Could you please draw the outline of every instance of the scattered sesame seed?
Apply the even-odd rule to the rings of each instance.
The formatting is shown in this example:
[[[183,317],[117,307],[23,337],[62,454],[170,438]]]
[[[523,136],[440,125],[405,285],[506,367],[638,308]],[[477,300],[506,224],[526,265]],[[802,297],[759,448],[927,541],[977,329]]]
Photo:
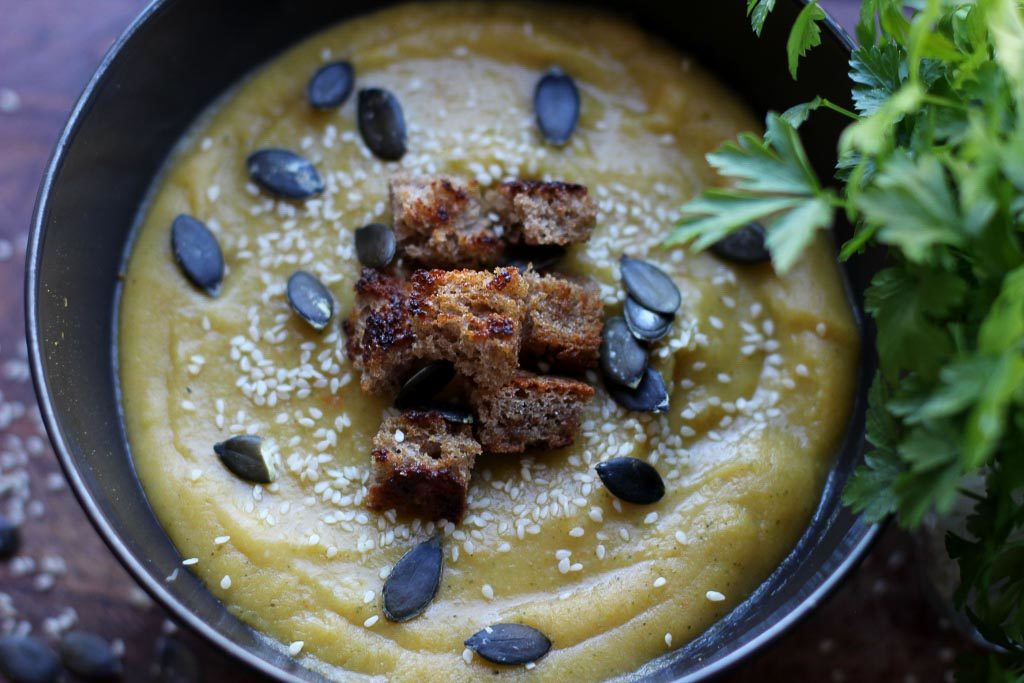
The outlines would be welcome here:
[[[405,438],[404,432],[401,430],[396,430],[394,434],[394,439],[396,443],[400,443],[404,442]]]
[[[304,641],[294,641],[289,646],[289,652],[290,656],[294,657],[298,655],[302,650],[304,645]]]
[[[671,633],[666,633],[664,637],[665,643],[667,647],[671,647],[673,638]]]
[[[606,554],[606,550],[604,544],[598,544],[595,551],[598,559],[604,559]]]
[[[493,600],[494,596],[494,592],[492,587],[488,584],[484,584],[482,588],[482,592],[485,598],[489,600]]]
[[[363,603],[368,604],[372,602],[375,598],[376,594],[373,590],[367,590],[364,594],[363,599]]]
[[[220,583],[221,588],[225,590],[230,589],[232,582],[230,575],[225,575],[222,579]]]
[[[653,585],[656,589],[664,586],[667,584],[667,580],[663,577],[659,577],[654,581]]]
[[[659,518],[659,514],[652,511],[645,516],[644,521],[645,524],[652,524],[656,522]]]
[[[182,561],[182,564],[186,566],[191,566],[197,564],[199,561],[199,559],[195,557],[191,557],[193,558],[188,558]]]
[[[366,619],[363,623],[364,628],[371,628],[377,623],[379,619],[379,615],[374,615]]]
[[[473,652],[469,648],[465,648],[462,653],[462,657],[466,664],[470,664],[472,661]]]
[[[214,539],[214,543],[217,545],[221,545],[225,544],[230,541],[230,536],[224,535],[223,536],[219,536]]]
[[[725,595],[720,592],[712,590],[708,590],[705,595],[707,600],[714,602],[720,602],[726,600]]]
[[[536,666],[536,662],[529,662],[525,665],[525,669],[530,670],[534,669]]]
[[[569,535],[576,538],[584,537],[585,532],[583,528],[577,526],[569,531]]]

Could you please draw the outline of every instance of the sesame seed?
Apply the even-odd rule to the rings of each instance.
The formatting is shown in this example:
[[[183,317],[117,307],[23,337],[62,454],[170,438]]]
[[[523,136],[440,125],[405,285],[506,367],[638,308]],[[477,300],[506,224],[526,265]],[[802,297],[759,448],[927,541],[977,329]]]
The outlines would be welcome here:
[[[486,599],[491,600],[494,598],[494,592],[492,587],[488,584],[484,584],[482,588],[482,593]]]
[[[566,549],[560,549],[555,552],[556,559],[560,560],[565,559],[571,557],[572,552]]]
[[[677,542],[682,545],[686,545],[689,541],[683,531],[676,531],[674,535]]]
[[[653,585],[656,589],[664,586],[667,584],[667,580],[663,577],[659,577],[654,581]]]
[[[712,590],[708,590],[705,595],[708,600],[714,602],[720,602],[726,600],[725,595],[720,592]]]
[[[671,633],[666,633],[664,637],[665,642],[667,647],[671,647],[673,638]]]
[[[221,588],[225,590],[230,589],[231,585],[232,585],[232,581],[229,575],[225,575],[222,579],[220,583]]]
[[[472,661],[472,651],[467,648],[463,650],[462,657],[466,664],[470,664]]]
[[[196,564],[200,561],[199,560],[198,558],[192,557],[193,558],[188,558],[182,561],[182,564],[186,566],[191,566]]]
[[[585,533],[584,528],[576,526],[569,531],[569,535],[576,538],[583,537]]]
[[[394,439],[396,443],[400,443],[404,442],[405,438],[404,432],[401,430],[396,430],[394,434]]]
[[[525,669],[530,670],[531,670],[536,667],[536,662],[529,662],[525,665]]]
[[[645,524],[654,524],[658,519],[660,515],[656,512],[650,512],[645,516],[644,521]]]
[[[364,621],[363,624],[365,628],[371,628],[377,623],[379,619],[379,615],[373,615]]]
[[[368,590],[364,593],[363,600],[363,604],[368,604],[372,602],[375,598],[376,593],[372,590]]]
[[[599,544],[596,548],[596,556],[600,559],[604,559],[606,554],[606,550],[604,544]]]
[[[823,322],[821,322],[816,325],[816,332],[819,337],[824,337],[827,331],[827,325]]]
[[[293,657],[297,656],[302,650],[304,645],[304,641],[295,641],[289,645],[289,654]]]
[[[558,565],[558,569],[561,574],[567,574],[570,569],[570,562],[568,558],[564,558],[559,561]]]
[[[221,545],[226,544],[230,540],[230,536],[225,535],[219,536],[214,539],[214,544]]]

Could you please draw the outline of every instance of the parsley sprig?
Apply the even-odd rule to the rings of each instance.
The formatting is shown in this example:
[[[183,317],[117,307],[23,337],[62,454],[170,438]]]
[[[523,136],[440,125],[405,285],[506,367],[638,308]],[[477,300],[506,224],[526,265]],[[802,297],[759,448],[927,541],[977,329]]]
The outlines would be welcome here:
[[[727,182],[726,187],[709,190],[684,206],[684,220],[667,241],[703,248],[754,220],[764,224],[775,270],[785,274],[818,232],[829,227],[842,211],[855,227],[855,235],[841,249],[842,259],[854,258],[867,246],[878,244],[888,249],[888,266],[876,275],[865,296],[867,311],[876,319],[879,371],[870,393],[867,437],[872,447],[845,492],[845,503],[874,522],[894,514],[904,527],[917,527],[929,512],[949,514],[958,500],[974,501],[965,534],[947,537],[947,551],[959,563],[961,578],[955,600],[989,641],[1006,649],[1006,654],[964,674],[1024,681],[1024,205],[1024,12],[1017,0],[864,0],[856,32],[860,43],[849,62],[854,112],[820,98],[767,117],[765,135],[744,134],[707,157]],[[820,183],[811,168],[798,135],[801,124],[821,109],[851,119],[840,139],[835,188]],[[799,59],[820,42],[821,7],[811,0],[798,15],[787,45],[790,73],[796,78]],[[752,27],[759,35],[775,4],[774,0],[747,0]],[[973,478],[985,482],[980,491],[966,484]]]

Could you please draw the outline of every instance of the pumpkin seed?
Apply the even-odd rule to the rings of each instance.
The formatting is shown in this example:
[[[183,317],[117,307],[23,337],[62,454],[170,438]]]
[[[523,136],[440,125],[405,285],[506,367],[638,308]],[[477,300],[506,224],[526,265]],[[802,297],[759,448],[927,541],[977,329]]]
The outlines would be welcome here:
[[[52,683],[58,680],[61,672],[60,661],[52,649],[37,639],[30,636],[0,636],[0,674],[12,683]]]
[[[566,256],[566,248],[556,245],[530,245],[516,247],[506,253],[506,257],[503,261],[504,265],[516,267],[522,274],[531,268],[535,271],[542,272],[550,269]]]
[[[90,679],[105,679],[115,677],[122,673],[122,664],[120,660],[114,653],[109,643],[101,637],[92,633],[81,631],[74,631],[63,634],[59,648],[61,660],[67,669],[83,678]]]
[[[539,80],[534,93],[534,109],[539,128],[544,138],[553,145],[561,146],[566,144],[575,130],[580,115],[580,96],[573,79],[559,68],[553,67]]]
[[[396,250],[396,240],[394,232],[390,227],[379,223],[375,223],[356,229],[355,234],[355,247],[358,260],[365,266],[376,268],[382,268],[391,263],[395,256]]]
[[[765,229],[760,223],[751,223],[737,230],[712,245],[711,249],[713,253],[724,260],[746,264],[760,263],[770,260],[770,254],[765,245],[766,233]]]
[[[20,546],[20,528],[4,516],[0,516],[0,560],[5,560],[14,556],[17,552]]]
[[[422,407],[422,411],[436,413],[440,415],[446,422],[458,424],[474,424],[474,418],[473,413],[461,407],[447,404],[437,403],[428,403]]]
[[[656,341],[664,337],[671,328],[673,317],[654,312],[644,307],[631,297],[627,297],[624,307],[624,319],[632,334],[639,340],[650,342]]]
[[[620,405],[628,410],[639,412],[663,413],[667,411],[669,406],[669,397],[661,373],[649,366],[644,373],[639,385],[634,389],[612,384],[608,389],[613,399]]]
[[[649,310],[666,315],[674,315],[681,305],[681,294],[672,279],[658,267],[648,262],[623,256],[620,260],[620,265],[622,280],[628,293],[641,305]]]
[[[614,383],[635,389],[640,383],[648,364],[648,354],[633,335],[623,317],[615,317],[606,321],[602,331],[602,340],[600,350],[600,363],[605,376]]]
[[[355,73],[352,65],[346,60],[327,64],[317,70],[309,82],[307,89],[308,100],[313,107],[319,109],[332,109],[342,106],[348,99],[352,93],[355,81]]]
[[[403,110],[397,98],[386,89],[372,88],[359,91],[357,116],[359,130],[365,144],[374,155],[386,161],[396,161],[402,158],[406,151],[406,127]]]
[[[214,450],[225,467],[234,474],[243,480],[255,483],[271,483],[275,477],[274,467],[272,462],[262,449],[262,437],[255,435],[240,435],[232,437],[225,441],[214,445]]]
[[[421,614],[436,595],[439,587],[443,565],[442,543],[440,535],[437,535],[421,543],[406,553],[395,565],[384,584],[382,592],[384,613],[387,619],[396,622],[405,622]]]
[[[631,457],[618,457],[599,463],[595,468],[601,480],[609,491],[618,498],[627,502],[637,504],[651,504],[657,502],[664,496],[665,490],[664,482],[656,469],[647,462]]]
[[[305,271],[300,270],[292,274],[287,283],[287,298],[292,309],[316,330],[321,331],[326,328],[334,313],[334,302],[329,290],[313,275]]]
[[[175,259],[183,273],[196,287],[215,297],[219,294],[224,272],[224,262],[220,246],[215,236],[204,224],[195,218],[186,214],[181,214],[175,218],[172,224],[171,235],[172,249]]]
[[[156,680],[160,683],[198,683],[201,679],[201,673],[198,661],[192,651],[180,641],[171,638],[161,637],[157,644],[156,659],[157,669]]]
[[[537,629],[522,624],[498,623],[484,628],[465,641],[465,646],[490,662],[509,665],[516,664],[525,664],[536,661],[548,653],[551,647],[551,641]]]
[[[454,365],[448,361],[441,360],[432,363],[417,371],[407,379],[397,394],[394,404],[398,409],[405,409],[414,408],[422,405],[439,394],[451,381],[455,375]]]
[[[249,174],[255,182],[273,195],[290,199],[302,199],[319,194],[324,190],[324,182],[313,164],[303,157],[291,151],[282,149],[264,149],[253,153],[248,158],[246,163]]]

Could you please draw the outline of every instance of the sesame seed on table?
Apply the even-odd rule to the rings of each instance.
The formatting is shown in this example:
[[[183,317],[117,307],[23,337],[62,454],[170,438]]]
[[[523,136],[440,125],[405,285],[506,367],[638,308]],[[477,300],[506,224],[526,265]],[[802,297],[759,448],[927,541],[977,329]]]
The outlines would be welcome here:
[[[94,631],[123,649],[126,680],[149,680],[157,641],[176,630],[164,611],[141,592],[98,537],[67,487],[41,430],[25,356],[21,288],[26,237],[35,191],[55,140],[75,99],[111,42],[146,4],[141,0],[32,0],[0,0],[0,187],[0,282],[7,293],[0,305],[0,513],[22,523],[22,549],[14,559],[0,565],[0,633],[30,631],[52,644],[60,632],[73,628]],[[831,600],[764,654],[724,679],[730,681],[774,679],[852,681],[939,681],[948,676],[954,657],[966,647],[954,631],[930,608],[921,589],[909,538],[891,526],[867,559]],[[172,634],[198,656],[206,681],[253,681],[253,675],[188,633]],[[752,310],[750,328],[745,328],[741,353],[773,352],[771,322]],[[551,559],[561,573],[581,572],[594,555],[574,557],[571,550],[558,550]],[[824,2],[846,26],[857,14],[854,0]],[[453,536],[462,541],[462,553],[474,553],[474,515]],[[220,404],[213,419],[220,428],[246,422],[245,414],[227,414]],[[757,408],[728,403],[721,405],[721,427],[728,427],[734,413]],[[190,359],[189,372],[198,376],[208,359],[198,354]],[[322,451],[331,447],[336,431],[320,430]],[[659,634],[668,648],[683,641],[681,634]],[[596,506],[589,511],[590,520],[601,524],[605,511]],[[311,413],[298,424],[312,428],[322,416]],[[681,415],[686,422],[701,418],[688,407]],[[489,600],[496,592],[486,583],[479,590]],[[723,600],[720,592],[708,590],[707,600]],[[567,535],[580,538],[586,530],[576,526]],[[262,397],[267,388],[256,383],[250,389]],[[218,186],[208,189],[209,201],[217,201]],[[298,640],[288,646],[297,655],[304,645]],[[460,544],[451,544],[452,561],[457,561]],[[604,558],[605,546],[597,544],[596,561]],[[620,444],[619,456],[631,451],[629,442]],[[685,548],[686,534],[674,534],[681,548]],[[731,378],[723,373],[713,380],[726,385]],[[665,585],[665,578],[652,581],[652,591]],[[809,370],[798,365],[794,375],[802,378]],[[231,576],[223,576],[221,587],[231,588]],[[474,169],[483,181],[491,169]],[[195,481],[204,475],[199,468],[190,474]],[[378,618],[372,617],[363,625],[372,628]],[[258,486],[252,493],[257,502],[262,494]],[[659,523],[654,512],[644,522]],[[523,477],[536,476],[524,466]],[[519,532],[530,533],[528,522]],[[367,591],[366,602],[377,599]]]

